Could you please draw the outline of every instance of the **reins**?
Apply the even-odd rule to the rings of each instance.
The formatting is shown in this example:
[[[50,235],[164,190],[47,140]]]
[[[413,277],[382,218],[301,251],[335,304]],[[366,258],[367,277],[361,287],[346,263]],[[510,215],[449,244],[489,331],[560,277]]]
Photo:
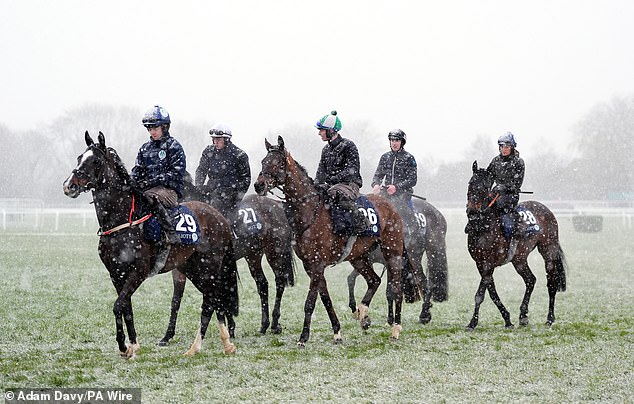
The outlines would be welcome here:
[[[100,236],[108,235],[123,229],[137,225],[146,221],[152,216],[152,214],[148,214],[136,220],[132,220],[132,217],[135,210],[135,197],[132,193],[132,199],[131,208],[129,214],[128,222],[117,226],[111,229],[102,232],[100,228],[97,232],[97,235]]]

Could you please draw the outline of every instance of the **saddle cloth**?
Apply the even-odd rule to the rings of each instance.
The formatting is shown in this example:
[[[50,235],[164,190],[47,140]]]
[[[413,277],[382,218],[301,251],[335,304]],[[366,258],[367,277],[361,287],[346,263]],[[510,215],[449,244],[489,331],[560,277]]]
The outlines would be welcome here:
[[[177,206],[179,207],[168,209],[168,212],[172,217],[175,224],[175,231],[180,240],[180,243],[184,245],[189,245],[198,244],[200,237],[200,232],[198,220],[190,209],[183,205]],[[149,220],[143,223],[144,238],[149,241],[156,242],[161,240],[161,224],[152,216]]]
[[[379,237],[380,233],[380,226],[379,215],[374,206],[365,195],[361,195],[355,202],[358,210],[364,214],[370,223],[370,227],[365,231],[356,235],[361,236]],[[353,225],[352,224],[352,218],[350,212],[342,209],[337,204],[332,204],[330,207],[330,212],[333,223],[333,229],[335,234],[348,235],[352,234]]]

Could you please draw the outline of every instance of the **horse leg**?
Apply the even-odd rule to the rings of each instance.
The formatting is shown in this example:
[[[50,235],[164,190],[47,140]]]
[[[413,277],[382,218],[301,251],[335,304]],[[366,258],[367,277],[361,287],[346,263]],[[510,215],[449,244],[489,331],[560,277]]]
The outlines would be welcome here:
[[[491,276],[487,286],[488,291],[490,296],[494,303],[497,307],[501,314],[504,320],[506,328],[510,328],[514,327],[510,319],[510,314],[501,301],[495,287],[494,281],[492,276]]]
[[[546,324],[547,326],[551,326],[555,320],[555,298],[557,291],[566,291],[566,281],[565,264],[563,252],[558,244],[551,244],[546,248],[538,245],[538,249],[540,253],[544,258],[547,280],[547,285],[549,296],[549,306]]]
[[[394,322],[392,326],[392,333],[390,337],[391,340],[397,340],[399,337],[402,330],[401,321],[401,314],[403,298],[402,283],[401,285],[402,275],[402,269],[403,261],[401,256],[394,257],[391,257],[386,260],[388,269],[388,283],[387,288],[389,288],[390,292],[394,299],[395,308],[394,315]]]
[[[479,310],[480,306],[484,299],[485,293],[487,286],[485,282],[485,278],[481,276],[481,279],[474,298],[475,302],[474,308],[474,312],[471,320],[467,326],[467,330],[474,330],[478,324],[479,316]]]
[[[368,253],[350,262],[356,272],[362,275],[366,281],[368,288],[360,304],[356,309],[360,325],[363,330],[367,330],[371,324],[371,320],[368,315],[369,306],[381,282],[380,278],[373,269]]]
[[[178,314],[185,288],[186,282],[186,276],[178,270],[172,270],[173,286],[173,296],[171,304],[171,312],[167,330],[163,338],[158,343],[159,346],[167,346],[175,334],[175,330]]]
[[[140,348],[140,344],[137,341],[137,336],[135,328],[132,308],[131,297],[143,280],[139,274],[140,271],[136,270],[130,274],[121,288],[118,297],[113,306],[113,315],[114,313],[117,332],[116,338],[121,356],[127,359],[133,358]],[[128,337],[130,345],[126,347],[125,340],[125,334],[123,330],[123,323],[124,321],[128,333]]]
[[[519,320],[520,326],[525,326],[529,324],[528,316],[530,299],[536,282],[536,278],[529,267],[525,257],[522,260],[512,261],[516,271],[522,278],[525,284],[525,291],[522,302],[520,306],[520,311]]]
[[[275,299],[274,308],[272,312],[272,322],[271,329],[272,333],[276,334],[280,334],[282,331],[282,327],[279,322],[281,315],[281,302],[285,289],[286,285],[286,281],[280,273],[280,275],[276,274],[275,276],[276,290],[276,294]]]
[[[229,313],[228,312],[225,316],[226,318],[226,322],[230,338],[235,338],[235,332],[236,324],[233,315]]]
[[[319,294],[322,302],[328,314],[331,324],[334,336],[333,339],[335,344],[342,343],[341,327],[333,305],[327,287],[327,283],[324,277],[321,283],[322,286],[319,290]]]
[[[353,314],[353,318],[357,318],[358,313],[357,312],[357,306],[354,292],[355,287],[356,279],[359,274],[354,268],[350,273],[347,278],[348,293],[349,301],[349,306]]]
[[[261,304],[261,326],[259,332],[264,335],[270,324],[269,315],[268,292],[268,282],[263,271],[261,263],[262,254],[256,254],[252,255],[247,255],[245,258],[247,261],[251,275],[255,281]]]
[[[298,347],[304,347],[310,336],[310,328],[312,315],[314,311],[318,292],[330,318],[335,342],[341,342],[341,337],[340,324],[334,311],[330,298],[327,293],[323,267],[314,265],[310,266],[305,265],[306,271],[310,278],[310,282],[308,294],[304,306],[304,319],[303,328],[298,343]]]
[[[421,295],[422,293],[423,301],[421,311],[419,315],[419,323],[426,324],[430,322],[432,318],[430,310],[431,306],[431,297],[432,293],[430,287],[430,282],[425,273],[422,263],[422,259],[423,251],[412,253],[408,262],[405,262],[405,265],[410,265],[410,267],[413,271],[414,276],[418,277],[419,281],[418,283],[422,285],[422,290],[418,290]]]

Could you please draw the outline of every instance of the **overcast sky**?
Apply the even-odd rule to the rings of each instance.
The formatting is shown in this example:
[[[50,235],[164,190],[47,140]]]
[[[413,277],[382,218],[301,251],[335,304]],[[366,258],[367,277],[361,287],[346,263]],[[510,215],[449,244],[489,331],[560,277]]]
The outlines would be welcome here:
[[[0,90],[0,122],[14,129],[33,129],[88,101],[145,109],[158,102],[170,112],[173,119],[210,122],[224,121],[232,125],[236,139],[261,142],[265,135],[295,124],[311,126],[323,115],[336,108],[344,125],[342,133],[358,142],[385,140],[388,130],[399,127],[409,135],[409,151],[443,157],[456,156],[477,134],[491,135],[494,154],[496,138],[507,130],[513,131],[526,154],[548,147],[560,148],[572,141],[572,127],[598,103],[634,93],[634,1],[393,1],[237,1],[66,1],[0,0]],[[371,140],[346,132],[346,122],[368,121],[377,133]]]

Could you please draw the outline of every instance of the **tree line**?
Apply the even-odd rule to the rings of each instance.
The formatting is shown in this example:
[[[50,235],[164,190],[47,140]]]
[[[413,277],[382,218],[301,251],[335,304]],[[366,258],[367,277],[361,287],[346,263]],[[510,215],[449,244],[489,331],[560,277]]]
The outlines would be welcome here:
[[[95,136],[100,129],[106,135],[107,143],[116,149],[130,171],[139,147],[148,138],[139,122],[143,112],[139,109],[96,104],[88,104],[67,112],[40,130],[15,131],[0,123],[0,171],[4,174],[0,187],[0,198],[31,198],[40,199],[54,206],[71,203],[62,193],[61,184],[76,164],[76,158],[84,149],[83,133],[88,130]],[[631,154],[634,138],[634,95],[625,97],[616,97],[609,101],[598,104],[579,120],[573,131],[573,140],[568,149],[570,157],[565,158],[551,150],[544,150],[526,162],[527,168],[524,189],[534,191],[533,198],[546,201],[559,200],[597,200],[634,201],[634,173]],[[415,192],[431,201],[464,202],[467,182],[471,174],[471,163],[477,159],[480,165],[486,165],[497,151],[494,146],[496,134],[476,136],[461,160],[435,163],[430,156],[422,156],[406,147],[419,160],[419,180]],[[289,148],[298,162],[305,164],[309,172],[314,174],[323,144],[312,127],[290,125],[279,130]],[[193,174],[203,149],[209,142],[209,123],[189,123],[175,120],[171,131],[184,147],[188,162],[188,171]],[[369,186],[379,156],[388,149],[387,142],[356,142],[360,152],[364,191],[369,193]],[[257,175],[264,152],[263,139],[247,139],[234,136],[237,145],[249,153],[253,179]],[[347,122],[346,133],[355,133],[355,139],[377,138],[369,122]],[[269,133],[266,137],[275,142],[276,133]]]

